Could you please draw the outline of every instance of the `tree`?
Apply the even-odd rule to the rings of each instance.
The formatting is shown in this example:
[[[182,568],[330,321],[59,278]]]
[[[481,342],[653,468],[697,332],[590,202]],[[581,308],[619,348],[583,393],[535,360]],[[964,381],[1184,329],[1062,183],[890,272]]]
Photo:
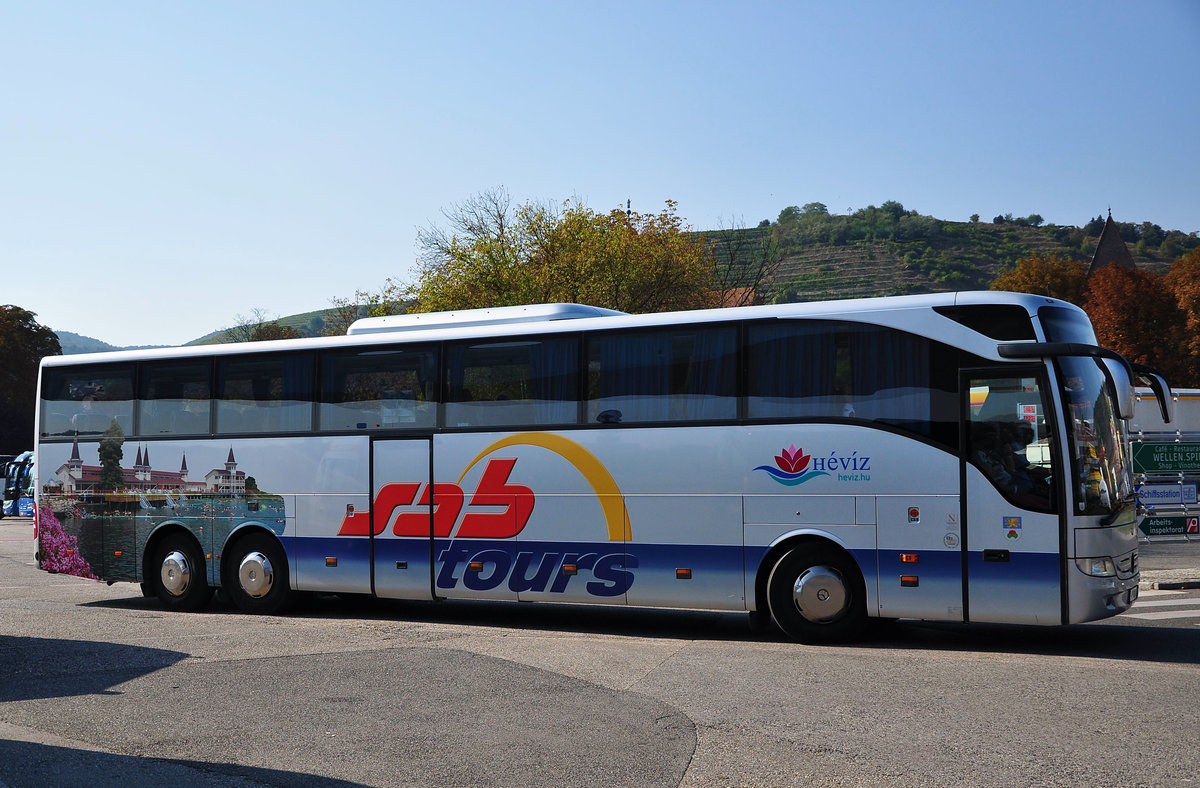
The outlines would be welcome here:
[[[32,448],[35,430],[34,423],[37,378],[40,361],[45,356],[61,354],[61,348],[56,334],[49,328],[37,323],[35,313],[13,305],[0,306],[0,454],[16,454]]]
[[[1195,385],[1200,382],[1200,247],[1175,260],[1165,278],[1165,282],[1175,299],[1178,306],[1183,313],[1185,322],[1184,349],[1188,358],[1188,377],[1186,381],[1187,385]],[[1180,385],[1180,381],[1171,381],[1176,385]]]
[[[779,245],[770,232],[753,232],[740,223],[735,223],[728,227],[722,226],[714,233],[712,250],[715,260],[715,287],[721,295],[719,305],[734,307],[747,306],[756,302],[762,284],[774,274],[783,256]]]
[[[1162,372],[1169,381],[1189,378],[1187,357],[1179,350],[1185,343],[1185,317],[1163,276],[1150,271],[1130,269],[1111,263],[1091,275],[1084,307],[1092,322],[1101,345],[1113,349],[1132,362],[1148,365]]]
[[[1083,305],[1087,286],[1087,265],[1082,262],[1071,260],[1057,253],[1046,255],[1035,253],[1019,260],[1014,268],[1000,274],[991,285],[991,290],[1030,293],[1058,298],[1077,305]]]
[[[269,317],[265,309],[259,308],[254,308],[249,316],[239,314],[235,316],[235,325],[223,329],[224,340],[230,342],[249,342],[301,338],[300,332],[293,327],[279,324],[278,319]]]
[[[567,201],[559,208],[527,202],[514,208],[504,190],[491,190],[442,212],[451,227],[432,227],[417,234],[422,251],[417,282],[404,286],[390,280],[380,297],[390,302],[413,300],[413,311],[439,311],[477,307],[565,301],[590,304],[629,312],[649,312],[717,305],[722,297],[716,277],[716,261],[705,238],[687,233],[672,200],[661,213],[645,215],[618,207],[606,214],[597,213],[577,202]]]
[[[125,485],[125,476],[120,464],[123,457],[122,446],[124,442],[124,434],[118,422],[115,417],[102,436],[98,449],[101,471],[99,481],[99,489],[117,491],[123,489]]]

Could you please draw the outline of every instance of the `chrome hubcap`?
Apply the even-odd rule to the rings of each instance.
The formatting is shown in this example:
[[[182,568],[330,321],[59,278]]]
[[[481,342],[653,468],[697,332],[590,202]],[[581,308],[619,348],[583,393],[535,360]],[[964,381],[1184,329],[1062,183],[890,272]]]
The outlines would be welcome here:
[[[264,596],[270,592],[274,581],[274,572],[270,561],[263,553],[255,551],[248,554],[241,561],[238,574],[240,587],[250,597],[259,598]]]
[[[162,587],[173,596],[182,596],[190,585],[191,571],[187,556],[178,551],[173,551],[164,557],[160,573]]]
[[[849,599],[849,594],[841,575],[831,568],[824,566],[815,566],[807,569],[798,577],[793,589],[793,597],[797,609],[806,620],[815,623],[828,623],[845,612]]]

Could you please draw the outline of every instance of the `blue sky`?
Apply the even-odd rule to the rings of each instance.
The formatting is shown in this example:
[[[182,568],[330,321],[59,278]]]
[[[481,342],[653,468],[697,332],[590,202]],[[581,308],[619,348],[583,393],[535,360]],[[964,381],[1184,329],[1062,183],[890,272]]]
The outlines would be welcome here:
[[[329,307],[330,300],[411,276],[418,228],[440,221],[442,208],[499,185],[517,201],[559,201],[576,196],[598,211],[625,204],[653,213],[669,198],[696,230],[775,217],[783,207],[817,201],[840,213],[889,200],[948,220],[1039,213],[1048,222],[1079,225],[1111,208],[1116,219],[1200,232],[1200,2],[604,2],[0,2],[0,301],[33,310],[43,324],[120,344],[181,344],[262,308],[275,316]]]

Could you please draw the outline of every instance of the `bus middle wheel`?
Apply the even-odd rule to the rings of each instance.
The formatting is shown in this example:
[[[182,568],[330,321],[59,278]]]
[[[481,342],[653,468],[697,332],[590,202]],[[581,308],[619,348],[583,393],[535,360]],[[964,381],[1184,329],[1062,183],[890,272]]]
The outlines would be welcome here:
[[[263,533],[255,532],[239,538],[228,553],[230,559],[226,567],[226,576],[223,580],[223,584],[235,605],[245,612],[257,614],[271,614],[281,612],[290,601],[291,593],[286,555],[277,540]]]

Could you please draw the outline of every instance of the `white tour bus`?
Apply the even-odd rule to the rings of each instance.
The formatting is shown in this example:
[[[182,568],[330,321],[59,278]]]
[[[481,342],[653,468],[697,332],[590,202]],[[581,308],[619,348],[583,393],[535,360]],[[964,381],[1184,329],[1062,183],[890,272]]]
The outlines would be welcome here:
[[[246,612],[275,613],[300,591],[365,594],[398,599],[492,599],[748,611],[806,642],[851,638],[872,617],[1060,625],[1097,619],[1126,611],[1138,594],[1137,530],[1126,428],[1136,374],[1164,387],[1162,380],[1099,347],[1085,312],[1062,301],[1020,294],[975,292],[639,315],[561,304],[375,318],[355,322],[346,336],[47,358],[41,363],[38,416],[39,557],[45,570],[137,583],[173,610],[197,610],[219,586]]]

